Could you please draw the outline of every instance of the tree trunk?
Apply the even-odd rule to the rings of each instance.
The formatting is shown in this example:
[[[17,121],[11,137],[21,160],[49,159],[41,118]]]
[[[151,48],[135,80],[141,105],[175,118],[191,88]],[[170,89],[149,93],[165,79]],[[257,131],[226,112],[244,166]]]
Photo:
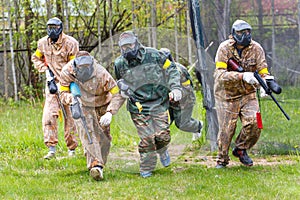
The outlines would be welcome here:
[[[275,47],[275,15],[274,0],[271,1],[272,7],[272,64],[270,68],[270,71],[272,71],[271,67],[272,68],[277,72],[275,67],[276,58]]]
[[[101,60],[101,56],[102,50],[101,46],[102,46],[101,30],[101,26],[100,13],[100,0],[96,0],[97,10],[97,30],[98,38],[97,36],[98,40],[98,51],[97,55],[99,55],[99,60]]]
[[[47,19],[50,19],[52,16],[52,11],[53,7],[52,4],[52,0],[46,0],[46,7],[47,15]]]
[[[264,32],[263,29],[263,12],[262,1],[260,0],[256,0],[256,2],[258,6],[258,31],[259,35],[260,35],[262,36]]]
[[[151,31],[152,37],[152,47],[157,48],[157,38],[156,31],[157,23],[156,19],[157,17],[156,4],[156,0],[152,0],[151,5],[151,28],[152,26],[151,30],[153,31]]]
[[[299,51],[300,53],[300,0],[298,0],[298,39]]]
[[[68,0],[63,0],[63,10],[65,10],[65,19],[64,28],[64,32],[68,33],[69,35],[69,20],[70,22],[69,15]]]
[[[26,43],[27,53],[28,71],[28,80],[27,84],[35,87],[36,85],[36,81],[35,81],[37,77],[34,77],[33,69],[33,65],[31,59],[31,47],[30,42],[33,41],[32,34],[33,36],[33,32],[31,28],[31,19],[33,19],[34,15],[31,9],[30,4],[30,0],[25,0],[24,2],[25,20],[25,29],[27,30],[26,33]]]
[[[112,30],[113,28],[113,23],[112,19],[113,15],[112,17],[113,13],[112,8],[113,7],[112,4],[112,0],[109,0],[109,31],[110,45],[112,50],[114,49],[113,46],[114,44],[113,39],[112,35],[113,36]],[[111,52],[113,53],[112,57],[114,57],[114,51]]]
[[[186,16],[187,32],[187,36],[188,52],[188,61],[190,66],[192,63],[192,49],[191,40],[190,33],[191,35],[190,25],[191,23],[188,16],[189,16],[189,11],[187,8],[186,14],[187,18]]]
[[[226,1],[217,0],[215,3],[216,9],[214,13],[218,29],[218,37],[219,41],[223,41],[227,39],[227,37],[230,32],[229,16],[230,12],[230,8],[231,0],[224,0]],[[224,6],[223,4],[224,1]]]
[[[63,4],[62,0],[56,0],[56,17],[58,17],[63,23],[65,21],[63,17]]]
[[[174,18],[174,27],[175,35],[174,33],[175,39],[175,60],[179,62],[178,47],[178,16],[177,9],[175,9]]]
[[[3,21],[2,25],[3,29],[2,31],[3,41],[3,49],[4,55],[3,53],[4,76],[4,98],[7,99],[9,95],[8,92],[9,83],[8,78],[8,70],[7,61],[7,57],[6,36],[6,32],[5,21],[4,21],[6,17],[5,16],[6,0],[2,0],[2,17]]]
[[[9,32],[10,45],[11,59],[11,64],[13,77],[14,93],[14,100],[17,101],[18,101],[17,88],[16,72],[15,70],[14,57],[13,40],[12,29],[11,14],[10,9],[11,11],[11,5],[9,1],[8,5],[9,5],[8,9],[9,11],[8,16]]]

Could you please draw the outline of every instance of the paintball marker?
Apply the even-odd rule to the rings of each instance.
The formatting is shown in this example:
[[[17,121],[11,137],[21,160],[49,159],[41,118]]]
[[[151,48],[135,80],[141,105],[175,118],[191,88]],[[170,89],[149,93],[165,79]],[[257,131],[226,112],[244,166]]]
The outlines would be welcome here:
[[[53,73],[49,68],[50,67],[48,67],[45,72],[46,74],[47,85],[49,89],[49,92],[52,94],[56,94],[58,99],[59,104],[62,110],[64,118],[67,119],[66,111],[65,110],[62,103],[61,103],[57,85],[55,81],[55,77]]]
[[[88,138],[90,144],[92,144],[93,143],[90,135],[88,129],[87,125],[86,120],[83,114],[80,103],[78,99],[79,98],[81,97],[81,94],[79,86],[74,82],[71,82],[70,86],[70,90],[73,96],[74,100],[70,108],[72,113],[72,117],[75,119],[77,119],[81,118],[84,128]]]
[[[141,104],[139,103],[141,102],[136,101],[134,97],[133,98],[133,94],[128,85],[126,84],[124,79],[119,79],[121,80],[118,80],[117,84],[121,92],[121,94],[124,93],[124,95],[128,96],[129,100],[136,105],[140,113],[143,109]]]
[[[286,118],[288,120],[290,120],[290,118],[287,114],[279,104],[278,102],[272,94],[272,91],[278,94],[277,92],[281,92],[281,88],[279,86],[276,88],[274,89],[270,84],[269,86],[271,87],[268,87],[264,80],[261,77],[258,73],[257,71],[254,72],[254,76],[258,81],[259,83],[268,95],[271,96],[272,99],[276,104],[279,108]],[[280,89],[279,91],[278,87],[280,88]],[[275,84],[274,82],[273,84]]]

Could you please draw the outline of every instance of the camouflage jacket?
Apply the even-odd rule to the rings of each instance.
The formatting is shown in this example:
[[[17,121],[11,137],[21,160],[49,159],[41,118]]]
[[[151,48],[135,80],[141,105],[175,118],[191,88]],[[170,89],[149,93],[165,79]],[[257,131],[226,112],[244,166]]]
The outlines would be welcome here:
[[[171,90],[176,89],[181,90],[180,83],[180,76],[176,68],[175,64],[166,58],[164,54],[153,48],[145,47],[141,47],[139,50],[137,59],[133,60],[129,62],[122,56],[118,57],[115,61],[115,72],[117,79],[124,79],[133,93],[133,99],[141,104],[144,109],[140,112],[143,114],[158,113],[163,112],[167,110],[169,106],[168,95]],[[132,101],[128,101],[127,108],[130,112],[135,113],[139,112],[137,107]]]
[[[227,63],[230,58],[232,58],[238,62],[241,67],[247,72],[255,72],[256,70],[261,74],[268,74],[267,64],[264,51],[260,44],[252,40],[249,46],[243,49],[240,57],[238,52],[234,45],[235,41],[231,38],[220,44],[215,57],[216,69],[214,73],[214,91],[216,99],[231,100],[235,100],[247,94],[252,94],[255,98],[256,87],[258,86],[254,86],[245,82],[239,78],[239,72],[227,70]]]
[[[51,44],[50,37],[49,39],[47,35],[39,40],[36,52],[32,55],[32,62],[33,62],[36,69],[40,72],[44,72],[46,68],[46,64],[47,64],[54,74],[57,80],[57,82],[59,81],[60,73],[64,65],[65,65],[71,60],[75,57],[79,50],[79,44],[77,40],[72,37],[62,33],[59,38],[57,42],[55,44]]]
[[[196,98],[194,92],[193,87],[192,78],[188,71],[184,66],[179,63],[176,62],[176,67],[180,75],[180,82],[182,90],[182,98],[179,102],[175,102],[171,101],[170,104],[170,106],[172,109],[179,110],[183,109],[187,107],[191,107],[195,105]]]
[[[83,106],[90,107],[100,107],[104,105],[109,104],[110,108],[109,111],[111,111],[114,115],[121,106],[124,101],[122,97],[119,95],[119,91],[116,82],[108,71],[103,67],[94,59],[94,71],[91,78],[87,82],[83,83],[77,80],[73,68],[73,60],[63,67],[60,78],[60,87],[61,99],[64,104],[71,104],[72,100],[72,95],[70,92],[69,87],[71,82],[75,82],[79,85],[82,96],[80,98]]]

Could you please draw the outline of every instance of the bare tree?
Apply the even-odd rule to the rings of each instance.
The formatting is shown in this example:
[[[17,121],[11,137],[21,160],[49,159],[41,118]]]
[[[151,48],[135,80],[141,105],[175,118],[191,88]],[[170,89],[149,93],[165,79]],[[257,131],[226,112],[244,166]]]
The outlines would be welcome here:
[[[102,49],[101,46],[102,48],[101,41],[101,22],[100,7],[100,0],[96,0],[96,13],[98,13],[97,18],[97,31],[98,39],[97,37],[98,41],[98,53],[100,61],[101,59],[101,53]]]
[[[8,78],[8,70],[7,61],[7,57],[6,36],[5,16],[6,0],[2,0],[2,26],[3,24],[2,29],[3,44],[3,48],[4,56],[3,54],[4,70],[4,98],[7,99],[8,97],[8,89],[9,85]]]
[[[272,63],[271,67],[275,69],[274,66],[275,64],[274,63],[276,60],[275,45],[275,15],[274,0],[272,0],[271,3],[272,10],[271,8],[272,14]],[[271,69],[270,70],[271,72]]]
[[[156,36],[157,32],[156,30],[157,24],[157,20],[156,22],[157,17],[156,4],[156,0],[152,0],[151,5],[151,24],[152,32],[151,30],[152,38],[152,46],[155,48],[157,48],[157,34]]]
[[[46,7],[47,19],[50,19],[52,16],[52,12],[53,8],[52,3],[53,5],[53,0],[46,0]]]
[[[218,31],[218,37],[219,41],[223,41],[228,38],[227,37],[227,36],[230,31],[229,32],[230,22],[229,23],[230,10],[231,0],[227,0],[223,1],[219,0],[216,0],[215,3],[216,11],[215,9],[214,15],[217,23]],[[223,4],[224,2],[224,6]]]
[[[11,5],[9,1],[8,6],[8,11],[9,9],[8,16],[9,32],[10,44],[11,60],[11,64],[13,76],[14,95],[14,100],[17,101],[18,101],[18,97],[17,93],[18,95],[17,87],[16,72],[15,68],[14,59],[13,39],[12,30],[13,29],[11,19],[11,14],[10,9],[11,11]]]
[[[298,39],[299,51],[300,53],[300,0],[298,0],[297,9],[298,7]]]
[[[63,8],[65,15],[64,28],[64,32],[69,33],[69,22],[70,20],[69,15],[69,11],[68,0],[63,0]]]

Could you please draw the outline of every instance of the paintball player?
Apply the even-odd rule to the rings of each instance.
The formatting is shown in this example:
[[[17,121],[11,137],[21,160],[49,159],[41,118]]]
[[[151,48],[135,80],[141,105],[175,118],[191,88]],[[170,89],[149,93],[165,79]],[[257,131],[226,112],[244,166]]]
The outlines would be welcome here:
[[[192,78],[188,71],[184,66],[177,62],[175,62],[173,58],[169,49],[165,48],[161,48],[160,51],[164,53],[167,57],[170,60],[176,64],[176,68],[180,75],[180,80],[182,91],[182,96],[181,100],[176,102],[172,101],[170,103],[169,112],[171,121],[170,125],[174,121],[177,128],[181,129],[180,130],[193,133],[193,137],[192,140],[195,141],[201,137],[201,132],[203,124],[202,122],[191,117],[196,100],[195,93],[194,95],[193,87]]]
[[[60,19],[55,17],[48,20],[46,29],[48,35],[39,40],[36,51],[32,57],[32,61],[36,69],[41,73],[52,74],[52,78],[54,78],[54,84],[58,83],[60,78],[61,68],[71,60],[75,58],[75,56],[79,50],[79,45],[76,39],[63,33],[63,25]],[[49,149],[48,154],[43,158],[48,159],[55,158],[56,147],[58,140],[58,130],[57,119],[59,116],[60,108],[64,110],[64,130],[64,136],[70,156],[75,156],[75,149],[78,145],[75,135],[75,125],[70,113],[69,106],[60,104],[60,101],[57,90],[49,89],[46,83],[45,94],[45,102],[43,111],[42,124],[44,135],[44,143]]]
[[[83,114],[86,120],[87,127],[92,143],[89,141],[87,133],[85,132],[84,125],[80,119],[76,119],[75,122],[81,141],[86,153],[87,167],[90,171],[90,175],[96,180],[103,180],[103,168],[106,163],[110,148],[112,138],[110,134],[110,127],[109,125],[112,119],[112,115],[118,111],[113,108],[121,108],[114,104],[125,101],[119,93],[119,90],[117,84],[109,72],[103,67],[86,51],[81,51],[77,54],[76,58],[63,67],[60,79],[60,86],[61,98],[64,103],[71,105],[74,103],[74,96],[72,90],[70,92],[70,84],[74,82],[78,84],[81,94],[81,106]],[[108,109],[108,105],[110,105],[109,111]]]
[[[239,158],[240,162],[246,166],[253,166],[253,161],[246,152],[256,144],[260,136],[261,131],[258,127],[256,113],[260,111],[256,92],[259,86],[257,79],[254,76],[254,72],[258,71],[259,75],[264,79],[270,78],[265,57],[265,53],[260,44],[252,39],[251,35],[252,27],[246,22],[242,20],[237,20],[232,24],[231,34],[228,40],[221,43],[217,51],[215,59],[216,67],[214,74],[214,92],[219,125],[218,142],[218,155],[216,168],[222,168],[228,165],[230,160],[228,153],[232,139],[235,133],[238,119],[239,117],[242,124],[242,128],[235,140],[235,146],[232,152],[234,156]],[[235,60],[241,68],[241,70],[233,70],[229,62]]]
[[[182,96],[180,81],[180,76],[174,63],[169,60],[164,54],[156,49],[144,46],[139,42],[137,37],[133,31],[125,31],[120,35],[118,43],[122,54],[115,61],[115,73],[119,84],[122,80],[127,87],[119,86],[122,95],[128,98],[127,104],[127,108],[130,113],[132,120],[136,127],[140,140],[138,147],[140,158],[140,175],[145,178],[151,176],[155,168],[157,161],[157,153],[160,157],[160,161],[164,167],[170,166],[170,157],[168,151],[168,145],[171,139],[167,112],[169,105],[169,99],[176,101],[180,100]],[[125,87],[128,91],[123,91]]]

